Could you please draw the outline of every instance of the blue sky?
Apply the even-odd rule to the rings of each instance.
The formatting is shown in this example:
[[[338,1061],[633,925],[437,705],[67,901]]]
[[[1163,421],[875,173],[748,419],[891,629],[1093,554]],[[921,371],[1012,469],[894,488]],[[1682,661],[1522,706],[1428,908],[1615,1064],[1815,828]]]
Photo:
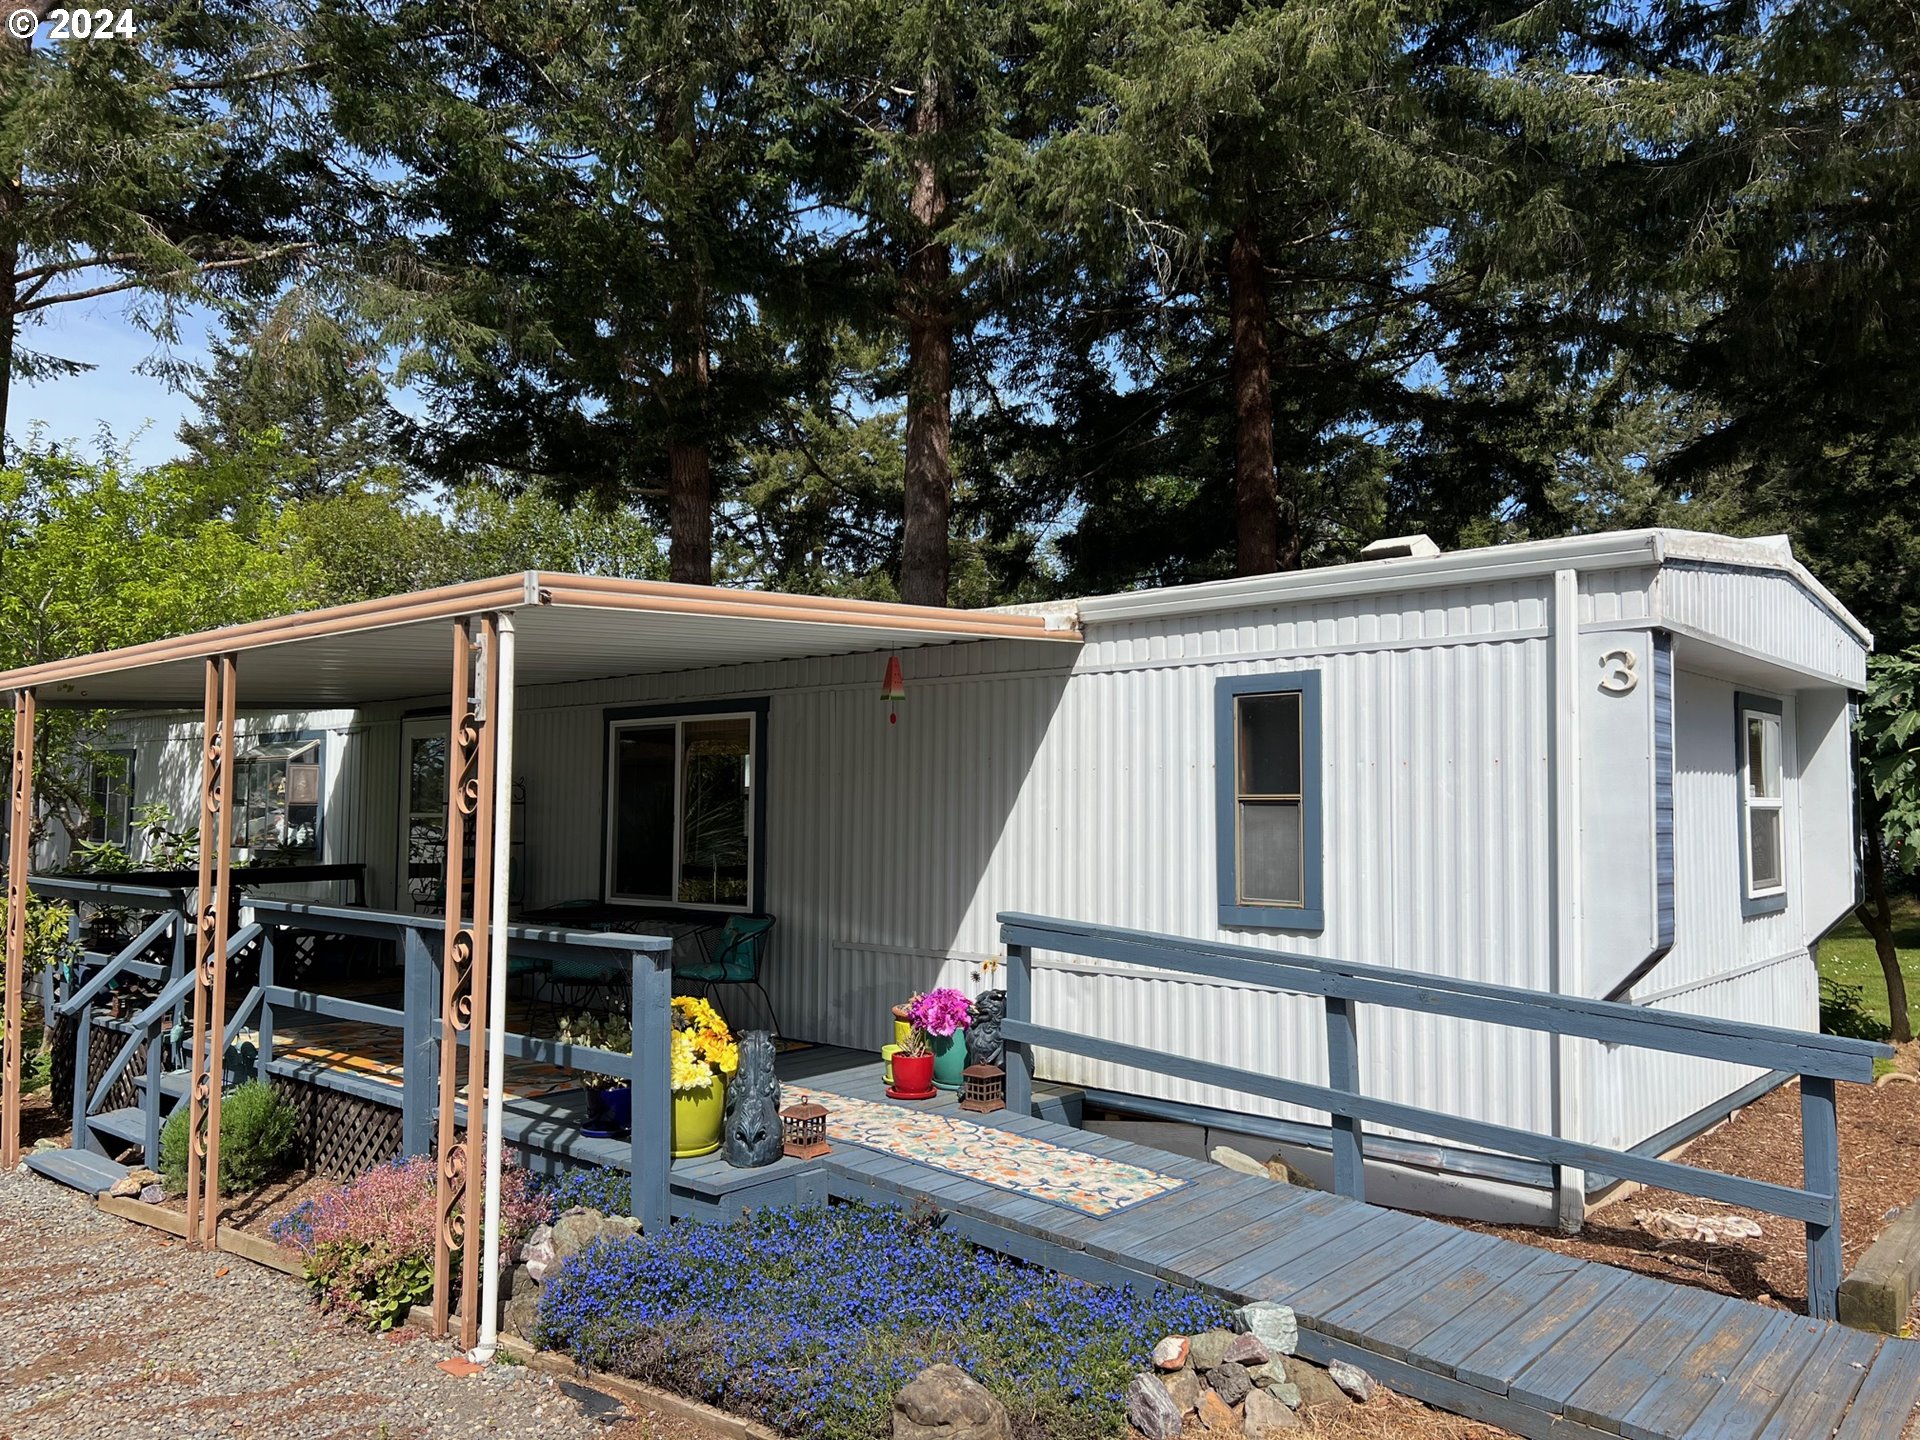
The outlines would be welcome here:
[[[136,464],[151,464],[177,457],[182,451],[175,432],[182,418],[193,412],[192,400],[156,377],[140,373],[142,365],[160,353],[156,341],[129,320],[121,296],[50,308],[45,323],[29,329],[21,337],[27,348],[94,366],[80,375],[14,382],[7,427],[11,442],[24,445],[39,426],[41,443],[73,444],[91,455],[103,423]],[[181,317],[179,341],[170,352],[175,359],[203,362],[211,313],[196,312]]]

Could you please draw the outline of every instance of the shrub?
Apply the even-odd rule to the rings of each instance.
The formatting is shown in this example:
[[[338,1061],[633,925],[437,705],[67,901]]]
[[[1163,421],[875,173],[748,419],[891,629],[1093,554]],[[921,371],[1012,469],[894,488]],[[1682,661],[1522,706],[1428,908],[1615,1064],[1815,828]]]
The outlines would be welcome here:
[[[1821,981],[1820,1010],[1820,1028],[1823,1033],[1843,1037],[1885,1042],[1891,1038],[1890,1026],[1871,1011],[1866,1002],[1863,987],[1824,976]]]
[[[308,1286],[322,1309],[349,1315],[376,1330],[388,1330],[401,1321],[412,1306],[431,1300],[437,1201],[435,1164],[429,1157],[414,1157],[385,1164],[304,1203],[270,1228],[274,1238],[303,1252]],[[526,1170],[507,1166],[502,1177],[502,1266],[506,1265],[533,1228],[551,1216],[551,1206]]]
[[[542,1288],[538,1338],[588,1364],[625,1373],[756,1418],[786,1433],[824,1436],[828,1440],[876,1440],[886,1434],[893,1395],[924,1366],[946,1360],[968,1371],[1006,1403],[1020,1433],[1066,1440],[1124,1433],[1123,1389],[1161,1337],[1225,1324],[1225,1311],[1204,1298],[1086,1285],[981,1249],[935,1226],[913,1222],[900,1211],[861,1205],[794,1210],[768,1209],[730,1223],[679,1222],[664,1233],[600,1242],[566,1261]]]
[[[246,1192],[279,1177],[291,1168],[297,1140],[298,1116],[292,1105],[266,1082],[256,1080],[244,1083],[222,1096],[220,1125],[220,1187],[224,1193]],[[175,1108],[162,1130],[160,1171],[168,1190],[178,1193],[186,1187],[190,1108],[184,1102]]]

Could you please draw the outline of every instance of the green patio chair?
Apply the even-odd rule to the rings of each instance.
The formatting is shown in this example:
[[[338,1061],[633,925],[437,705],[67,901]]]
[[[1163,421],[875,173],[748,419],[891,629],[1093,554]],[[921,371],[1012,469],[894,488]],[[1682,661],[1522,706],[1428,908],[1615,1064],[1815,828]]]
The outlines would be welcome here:
[[[692,982],[707,998],[713,998],[715,988],[722,985],[748,987],[758,991],[775,1035],[780,1033],[777,1014],[761,979],[769,935],[775,923],[774,916],[734,916],[728,918],[705,961],[676,971],[677,978]],[[727,1016],[730,1028],[738,1029]]]

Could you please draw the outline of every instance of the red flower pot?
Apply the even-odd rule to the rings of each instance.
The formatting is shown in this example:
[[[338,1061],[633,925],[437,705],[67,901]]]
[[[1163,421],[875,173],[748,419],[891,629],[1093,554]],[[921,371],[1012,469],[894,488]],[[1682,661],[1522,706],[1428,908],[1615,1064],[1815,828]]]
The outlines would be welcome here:
[[[936,1092],[933,1081],[934,1058],[931,1054],[917,1055],[898,1053],[893,1058],[893,1084],[886,1093],[896,1098],[917,1099],[931,1098]]]

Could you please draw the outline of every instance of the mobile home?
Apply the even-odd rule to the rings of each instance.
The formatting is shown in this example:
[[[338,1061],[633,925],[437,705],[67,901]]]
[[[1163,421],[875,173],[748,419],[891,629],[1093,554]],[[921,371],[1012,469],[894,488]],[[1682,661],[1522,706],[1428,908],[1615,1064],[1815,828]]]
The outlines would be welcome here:
[[[753,912],[777,917],[764,981],[784,1035],[872,1050],[891,1038],[890,1004],[939,983],[978,992],[995,984],[998,912],[1022,911],[1782,1026],[1817,1027],[1814,944],[1855,902],[1857,861],[1850,721],[1872,638],[1778,540],[1647,529],[1442,554],[1417,538],[1357,564],[927,619],[930,612],[566,577],[524,576],[513,760],[512,885],[520,909],[632,907],[635,926]],[[377,907],[435,906],[448,713],[433,640],[396,625],[241,658],[240,853],[364,867],[364,902]],[[1778,1080],[1749,1068],[1431,1017],[1367,1012],[1360,1035],[1367,1093],[1544,1133],[1664,1152]],[[1326,1078],[1321,1007],[1282,993],[1039,955],[1032,1004],[1046,1024],[1310,1080]],[[198,679],[156,664],[66,686],[68,703],[127,705],[113,731],[131,780],[103,782],[108,828],[136,802],[197,806]],[[1406,1136],[1369,1138],[1380,1193],[1468,1213],[1570,1216],[1607,1181]],[[1325,1116],[1045,1052],[1038,1075],[1082,1090],[1089,1112],[1271,1140],[1311,1171]],[[594,584],[624,608],[591,609],[567,597]]]

